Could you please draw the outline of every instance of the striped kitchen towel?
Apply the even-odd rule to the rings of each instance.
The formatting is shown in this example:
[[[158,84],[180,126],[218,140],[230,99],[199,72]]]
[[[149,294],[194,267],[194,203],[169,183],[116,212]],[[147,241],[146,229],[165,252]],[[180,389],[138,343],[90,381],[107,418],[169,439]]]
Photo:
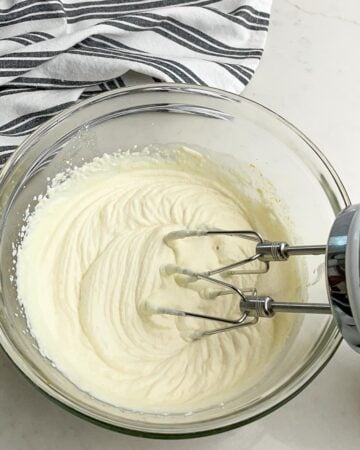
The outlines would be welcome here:
[[[182,82],[208,85],[239,93],[251,79],[262,55],[269,24],[271,0],[0,0],[0,168],[24,138],[40,124],[58,112],[79,100],[104,91],[132,84],[153,81]]]

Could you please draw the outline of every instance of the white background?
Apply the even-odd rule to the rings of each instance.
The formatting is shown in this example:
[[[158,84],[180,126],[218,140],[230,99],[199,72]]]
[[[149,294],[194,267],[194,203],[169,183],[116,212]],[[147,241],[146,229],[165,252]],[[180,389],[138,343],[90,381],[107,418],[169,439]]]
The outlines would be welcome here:
[[[125,436],[99,428],[71,415],[49,401],[26,382],[9,362],[4,354],[0,352],[0,449],[9,450],[64,450],[111,450],[115,449],[130,450],[180,450],[190,448],[200,450],[242,450],[325,449],[358,450],[360,446],[360,358],[343,343],[333,359],[313,383],[300,395],[276,412],[248,426],[220,435],[188,441],[163,442]],[[316,143],[334,165],[347,188],[353,202],[360,202],[360,0],[274,0],[270,32],[264,57],[260,66],[244,95],[268,106],[295,124]]]

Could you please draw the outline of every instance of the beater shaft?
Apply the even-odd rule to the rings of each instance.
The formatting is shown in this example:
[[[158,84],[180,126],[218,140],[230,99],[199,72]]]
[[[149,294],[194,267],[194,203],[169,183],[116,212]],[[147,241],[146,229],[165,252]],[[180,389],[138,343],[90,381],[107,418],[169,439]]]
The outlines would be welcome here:
[[[279,302],[275,301],[269,296],[247,296],[246,299],[240,302],[240,307],[241,311],[250,315],[254,315],[257,317],[273,317],[277,312],[290,313],[299,313],[322,314],[330,314],[332,313],[330,305],[327,303],[308,303],[286,302]]]
[[[259,255],[259,259],[264,262],[277,261],[286,261],[290,256],[309,255],[318,255],[325,254],[327,246],[325,245],[307,245],[291,246],[284,242],[263,241],[258,243],[256,247],[256,254]]]

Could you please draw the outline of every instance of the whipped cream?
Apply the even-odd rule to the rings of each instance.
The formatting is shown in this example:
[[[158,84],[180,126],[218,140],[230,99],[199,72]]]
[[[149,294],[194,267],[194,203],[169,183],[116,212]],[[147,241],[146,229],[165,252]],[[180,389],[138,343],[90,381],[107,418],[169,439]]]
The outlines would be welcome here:
[[[272,320],[261,318],[257,325],[192,341],[188,339],[189,333],[220,327],[221,323],[155,313],[163,308],[174,308],[232,318],[240,317],[238,299],[233,295],[209,299],[213,287],[204,282],[191,282],[183,276],[167,275],[162,267],[171,264],[197,271],[204,271],[239,260],[253,252],[253,243],[232,237],[194,237],[166,242],[165,237],[171,231],[208,227],[232,229],[253,229],[254,221],[248,214],[250,202],[226,174],[200,153],[180,148],[169,152],[169,157],[155,156],[146,153],[105,155],[72,171],[66,179],[54,182],[29,219],[25,237],[18,251],[17,274],[18,296],[24,307],[30,331],[36,339],[42,354],[52,360],[56,367],[78,387],[99,399],[117,406],[144,411],[172,411],[183,412],[209,406],[232,398],[259,381],[286,343],[293,326],[292,320],[284,315]],[[288,298],[295,294],[296,273],[283,267],[281,272],[273,272],[271,279]],[[250,210],[256,212],[257,221],[264,219],[265,231],[277,226],[269,219],[270,206],[260,202]],[[260,277],[246,275],[225,279],[242,287],[262,287]]]

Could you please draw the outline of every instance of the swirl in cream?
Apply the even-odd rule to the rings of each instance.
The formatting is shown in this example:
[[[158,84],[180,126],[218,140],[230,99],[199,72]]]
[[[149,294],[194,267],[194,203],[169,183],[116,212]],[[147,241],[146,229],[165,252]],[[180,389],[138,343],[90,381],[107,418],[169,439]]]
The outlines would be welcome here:
[[[195,152],[178,149],[167,158],[144,155],[106,155],[73,171],[67,179],[50,187],[47,196],[40,201],[29,220],[26,235],[18,252],[17,277],[19,298],[24,306],[30,330],[43,353],[77,386],[97,398],[112,404],[144,411],[184,411],[213,404],[230,398],[257,381],[285,342],[291,328],[288,320],[261,320],[256,326],[217,335],[192,342],[185,338],[187,331],[218,327],[216,323],[199,320],[150,313],[160,305],[230,317],[238,317],[238,300],[232,295],[205,301],[200,294],[210,286],[201,282],[183,284],[184,280],[164,275],[160,268],[169,263],[196,270],[205,270],[237,260],[252,251],[249,243],[229,237],[192,238],[176,241],[170,246],[164,242],[164,236],[171,231],[186,228],[195,229],[203,226],[238,229],[252,228],[246,213],[246,202],[242,196],[206,158]],[[255,277],[243,276],[241,286],[253,286],[258,282]],[[259,215],[264,214],[265,206],[259,207]]]

